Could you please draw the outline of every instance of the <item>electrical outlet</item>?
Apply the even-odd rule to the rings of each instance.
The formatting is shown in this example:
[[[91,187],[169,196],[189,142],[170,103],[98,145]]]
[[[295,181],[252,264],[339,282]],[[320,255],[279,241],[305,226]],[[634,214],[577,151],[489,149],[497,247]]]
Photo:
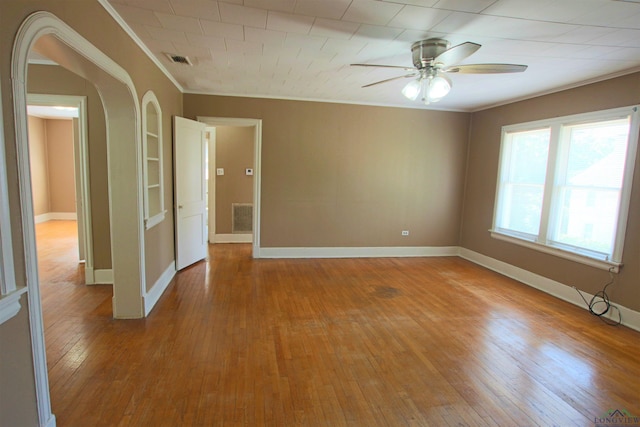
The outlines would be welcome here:
[[[409,231],[407,230],[403,230],[402,232],[402,236],[407,236],[409,235]]]

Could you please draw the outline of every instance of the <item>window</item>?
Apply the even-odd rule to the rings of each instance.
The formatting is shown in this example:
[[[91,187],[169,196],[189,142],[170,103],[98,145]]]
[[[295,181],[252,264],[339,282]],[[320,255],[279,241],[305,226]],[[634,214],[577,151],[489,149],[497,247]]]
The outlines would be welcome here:
[[[152,91],[148,91],[143,97],[142,104],[143,146],[143,177],[144,199],[144,210],[145,228],[149,229],[164,220],[165,213],[164,204],[163,172],[162,153],[162,127],[161,120],[162,116],[158,100]]]
[[[638,107],[626,107],[617,109],[503,127],[496,201],[492,236],[607,269],[619,266],[621,262],[638,138]]]

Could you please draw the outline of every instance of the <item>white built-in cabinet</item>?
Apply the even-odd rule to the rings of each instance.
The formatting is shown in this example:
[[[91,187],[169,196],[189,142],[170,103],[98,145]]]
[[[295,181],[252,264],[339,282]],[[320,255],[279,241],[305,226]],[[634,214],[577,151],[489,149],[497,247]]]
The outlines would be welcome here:
[[[163,142],[162,137],[162,117],[160,105],[155,95],[152,91],[148,91],[144,96],[142,100],[143,153],[144,191],[144,210],[145,228],[149,229],[164,220],[166,211],[164,205],[163,166],[162,146]]]

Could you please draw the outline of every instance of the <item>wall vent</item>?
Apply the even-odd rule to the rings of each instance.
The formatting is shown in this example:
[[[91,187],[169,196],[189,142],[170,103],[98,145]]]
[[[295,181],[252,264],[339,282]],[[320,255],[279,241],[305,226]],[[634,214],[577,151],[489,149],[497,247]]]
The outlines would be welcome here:
[[[253,222],[253,205],[249,203],[232,203],[232,234],[248,234],[253,232],[252,226]]]
[[[169,59],[172,63],[173,63],[192,66],[193,64],[188,57],[180,55],[168,53],[164,53]]]

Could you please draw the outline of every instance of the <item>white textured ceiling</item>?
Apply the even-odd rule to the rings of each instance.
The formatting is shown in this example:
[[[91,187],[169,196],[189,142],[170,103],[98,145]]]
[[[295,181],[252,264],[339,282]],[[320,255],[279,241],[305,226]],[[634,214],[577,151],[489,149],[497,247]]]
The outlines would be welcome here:
[[[122,18],[184,92],[314,100],[452,110],[471,111],[568,87],[614,75],[640,70],[640,5],[639,1],[600,0],[227,0],[103,0],[103,4]],[[413,42],[432,37],[446,38],[454,45],[469,41],[481,44],[482,48],[461,63],[512,63],[529,65],[525,73],[485,75],[452,74],[453,88],[446,98],[427,107],[403,97],[399,91],[407,81],[403,79],[367,88],[362,85],[403,74],[403,70],[351,67],[351,62],[412,66],[410,46]],[[166,53],[188,56],[194,66],[172,64]]]

